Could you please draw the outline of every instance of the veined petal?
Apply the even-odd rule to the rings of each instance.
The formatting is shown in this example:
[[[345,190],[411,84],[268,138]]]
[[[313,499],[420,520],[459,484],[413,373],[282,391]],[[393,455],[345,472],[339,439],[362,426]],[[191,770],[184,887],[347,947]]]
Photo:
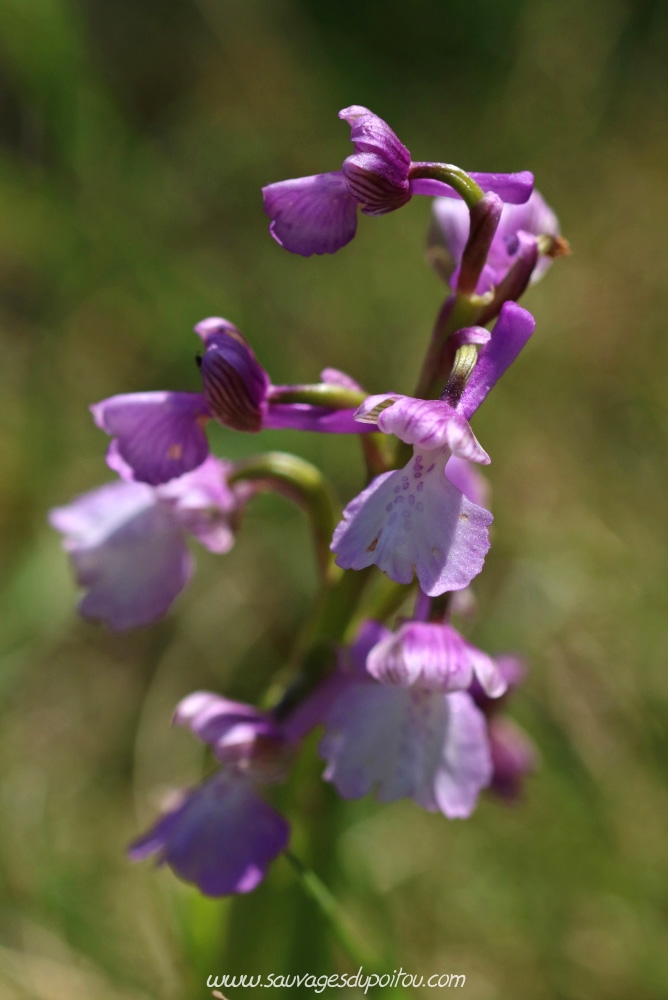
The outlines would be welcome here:
[[[395,133],[384,120],[363,106],[351,106],[340,111],[338,117],[351,125],[351,141],[355,144],[355,153],[366,153],[381,156],[389,166],[393,168],[397,174],[407,176],[411,161],[410,153]]]
[[[271,219],[270,233],[279,245],[292,252],[305,256],[316,254],[333,253],[345,245],[354,237],[357,224],[357,203],[350,194],[343,173],[338,171],[274,183],[263,188],[264,210]]]
[[[237,763],[250,761],[257,743],[261,740],[279,743],[284,739],[281,729],[268,714],[248,705],[231,701],[209,692],[195,692],[181,701],[176,709],[173,720],[175,724],[186,725],[199,739],[213,747],[219,759]]]
[[[147,833],[132,844],[128,852],[131,859],[138,861],[155,854],[158,864],[167,863],[179,877],[196,885],[206,895],[215,897],[252,891],[265,876],[269,863],[288,845],[289,827],[283,817],[259,797],[251,781],[231,771],[222,771],[189,793],[177,808],[159,819]]]
[[[403,624],[395,634],[385,639],[372,649],[367,659],[367,671],[379,681],[406,687],[416,685],[428,690],[445,692],[468,689],[475,675],[489,697],[499,697],[506,689],[506,684],[493,659],[469,643],[449,624],[411,621]]]
[[[400,207],[410,199],[408,175],[411,160],[409,151],[383,119],[362,106],[352,106],[339,112],[339,117],[351,125],[351,140],[355,146],[355,152],[344,161],[342,169],[350,193],[364,213],[371,216],[384,214]]]
[[[466,693],[443,694],[414,687],[406,689],[367,682],[349,685],[334,703],[326,721],[326,732],[320,746],[321,756],[328,762],[324,778],[331,781],[344,798],[358,798],[375,790],[377,798],[384,803],[409,796],[423,807],[433,811],[439,809],[449,818],[466,817],[473,811],[480,790],[488,784],[491,776],[490,750],[483,716]]]
[[[449,403],[439,400],[423,400],[392,393],[369,396],[355,413],[356,419],[363,423],[375,423],[383,433],[395,435],[405,442],[427,450],[434,450],[446,446],[454,454],[472,461],[489,464],[489,457],[479,444],[468,423]]]
[[[371,216],[382,215],[399,208],[410,200],[411,194],[406,174],[397,172],[393,164],[388,162],[382,155],[368,152],[354,154],[346,158],[341,169],[347,182],[348,190],[364,214]]]
[[[462,654],[462,647],[457,634],[450,627],[424,622],[410,622],[402,625],[398,631],[375,646],[367,657],[367,670],[378,682],[405,687],[417,685],[427,690],[446,692],[466,689],[470,686],[473,675],[471,659]]]
[[[204,427],[211,415],[202,394],[173,392],[148,392],[113,396],[90,407],[97,426],[115,438],[117,453],[132,470],[135,479],[154,485],[166,482],[196,468],[206,459],[209,449]]]
[[[446,478],[444,471],[449,454],[447,449],[431,452],[417,450],[405,469],[386,473],[378,477],[345,508],[342,520],[335,530],[331,547],[337,555],[336,563],[345,569],[360,569],[375,564],[394,581],[407,584],[417,575],[422,590],[430,596],[465,588],[480,571],[489,547],[488,528],[493,518],[486,510],[471,503]]]
[[[261,430],[270,381],[268,374],[259,363],[253,351],[236,327],[220,317],[212,317],[199,323],[194,329],[205,343],[205,352],[199,360],[204,394],[211,413],[223,425],[239,430],[252,432]]]

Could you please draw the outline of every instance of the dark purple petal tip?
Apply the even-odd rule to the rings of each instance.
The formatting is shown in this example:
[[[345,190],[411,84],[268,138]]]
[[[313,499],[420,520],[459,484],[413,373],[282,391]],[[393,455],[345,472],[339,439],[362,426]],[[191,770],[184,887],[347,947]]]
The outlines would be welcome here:
[[[205,351],[199,362],[201,371],[204,395],[211,412],[220,423],[237,430],[255,432],[261,430],[265,408],[265,402],[270,382],[267,373],[259,363],[250,346],[236,328],[225,320],[214,317],[201,322],[194,328],[204,341]]]

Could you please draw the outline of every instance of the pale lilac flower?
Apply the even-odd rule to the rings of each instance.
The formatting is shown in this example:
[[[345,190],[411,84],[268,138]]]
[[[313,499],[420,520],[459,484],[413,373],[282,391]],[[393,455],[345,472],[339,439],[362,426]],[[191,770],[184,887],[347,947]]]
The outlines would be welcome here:
[[[489,292],[504,280],[513,266],[522,261],[524,253],[528,261],[523,285],[537,281],[544,275],[551,263],[550,255],[538,255],[537,236],[558,237],[560,231],[557,217],[538,192],[534,190],[529,199],[523,205],[503,204],[499,223],[490,245],[474,291],[479,295]],[[455,290],[459,287],[460,268],[470,232],[470,213],[463,202],[447,198],[435,198],[433,205],[433,221],[429,238],[430,256],[440,276]]]
[[[271,220],[270,233],[283,248],[304,256],[336,252],[354,237],[357,224],[357,207],[366,215],[381,215],[401,207],[415,194],[459,197],[448,184],[422,175],[439,164],[412,162],[410,153],[386,122],[364,107],[352,106],[339,112],[339,117],[349,123],[355,152],[344,160],[341,170],[274,183],[263,188],[264,209]],[[528,171],[515,174],[470,174],[483,190],[495,192],[505,201],[523,203],[531,193],[534,178]]]
[[[285,740],[279,728],[268,715],[249,706],[229,701],[209,692],[195,692],[177,706],[174,722],[189,726],[198,738],[211,745],[224,766],[200,786],[182,794],[180,801],[158,820],[150,830],[131,845],[128,856],[137,862],[155,854],[158,864],[167,863],[178,876],[195,884],[205,895],[216,896],[250,892],[265,877],[269,864],[288,845],[289,827],[284,818],[259,795],[256,784],[275,780],[277,768],[275,758],[281,754]]]
[[[114,438],[107,459],[111,468],[118,455],[132,470],[134,479],[157,486],[194,469],[202,463],[210,452],[204,427],[211,418],[236,430],[255,432],[264,429],[291,429],[329,433],[365,433],[374,429],[361,426],[354,418],[354,405],[334,407],[286,400],[306,386],[274,386],[249,345],[234,325],[219,317],[212,317],[197,324],[195,330],[204,342],[205,352],[199,360],[203,383],[203,393],[155,392],[124,394],[111,397],[91,406],[96,425]],[[361,388],[345,374],[330,368],[321,373],[321,386],[334,385],[361,394]]]
[[[323,777],[333,783],[343,798],[359,798],[374,791],[379,801],[387,802],[408,796],[426,809],[440,811],[449,818],[466,818],[473,811],[480,791],[489,783],[492,772],[490,750],[484,717],[468,693],[461,691],[446,693],[418,684],[405,687],[377,682],[364,668],[362,662],[369,645],[364,629],[352,652],[352,666],[323,714],[325,732],[319,751],[328,764]],[[370,639],[383,642],[392,637],[388,630],[373,624]]]
[[[230,465],[211,456],[194,471],[156,489],[143,483],[120,479],[82,495],[69,504],[51,511],[50,524],[64,535],[64,546],[71,559],[77,582],[86,592],[79,605],[79,612],[87,619],[104,621],[115,632],[148,624],[163,616],[186,585],[192,573],[192,560],[186,544],[187,534],[194,535],[210,552],[225,553],[232,547],[245,495],[228,487],[226,478]],[[127,476],[127,470],[117,456],[113,460],[116,468]]]
[[[416,574],[421,588],[429,597],[465,588],[480,571],[489,547],[488,528],[493,515],[469,500],[444,473],[451,455],[481,463],[489,462],[467,422],[530,337],[536,325],[531,314],[512,302],[505,303],[491,335],[473,328],[462,332],[473,341],[483,339],[476,365],[455,406],[444,400],[422,400],[391,393],[368,397],[357,412],[357,419],[397,436],[414,447],[414,456],[403,469],[382,474],[348,504],[335,531],[331,547],[341,568],[358,570],[374,564],[398,583],[410,583]]]
[[[276,771],[283,763],[283,755],[289,743],[283,727],[268,713],[246,704],[233,701],[210,692],[198,691],[187,696],[178,704],[173,717],[173,724],[187,726],[197,738],[211,747],[217,759],[223,764],[233,764],[243,771],[252,773],[265,782],[271,781]]]

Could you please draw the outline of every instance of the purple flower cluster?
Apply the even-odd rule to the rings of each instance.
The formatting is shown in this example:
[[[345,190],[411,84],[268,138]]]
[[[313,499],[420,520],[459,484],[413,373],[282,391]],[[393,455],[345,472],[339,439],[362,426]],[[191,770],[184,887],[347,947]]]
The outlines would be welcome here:
[[[447,163],[416,162],[389,126],[365,108],[354,106],[339,113],[350,126],[354,151],[338,171],[271,184],[263,190],[272,236],[282,247],[305,256],[334,252],[353,239],[358,209],[373,217],[403,207],[415,194],[436,196],[428,256],[450,290],[435,326],[415,396],[390,391],[368,395],[355,380],[327,367],[316,384],[275,386],[236,326],[215,316],[194,327],[202,342],[200,392],[149,392],[113,396],[90,407],[96,424],[112,438],[106,462],[119,478],[52,511],[51,523],[62,535],[83,593],[80,612],[119,631],[149,624],[165,614],[188,581],[192,567],[186,540],[191,535],[212,552],[225,553],[233,545],[245,507],[259,489],[273,489],[302,505],[311,522],[318,551],[322,596],[312,629],[314,646],[304,654],[298,675],[269,713],[201,691],[181,701],[173,718],[211,748],[218,767],[200,786],[182,793],[129,852],[134,860],[153,856],[210,896],[249,892],[262,880],[271,861],[288,845],[289,825],[259,790],[282,779],[305,734],[319,725],[325,777],[345,799],[374,793],[381,802],[410,797],[420,806],[452,818],[469,817],[485,787],[506,799],[516,799],[537,758],[531,741],[500,711],[525,672],[514,657],[491,657],[460,635],[451,622],[490,548],[486,482],[477,469],[491,461],[469,424],[476,411],[531,338],[536,322],[516,300],[566,248],[555,215],[533,188],[532,174],[469,174]],[[294,456],[271,453],[233,464],[210,454],[205,427],[212,419],[243,433],[280,428],[360,436],[369,474],[368,485],[337,515],[321,472]],[[418,590],[414,614],[390,626],[366,609],[364,585],[357,606],[341,615],[346,572],[379,568],[403,605]],[[312,671],[312,654],[324,643],[332,654],[330,672]],[[318,635],[322,607],[332,609],[340,631]]]

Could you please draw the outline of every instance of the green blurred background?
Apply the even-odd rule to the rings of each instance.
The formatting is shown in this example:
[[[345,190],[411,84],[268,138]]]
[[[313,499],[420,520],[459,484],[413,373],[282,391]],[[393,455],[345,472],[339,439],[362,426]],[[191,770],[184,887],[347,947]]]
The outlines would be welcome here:
[[[252,506],[234,552],[220,560],[198,549],[196,579],[167,620],[149,630],[118,637],[76,619],[74,587],[57,538],[46,526],[46,509],[106,480],[105,440],[86,412],[89,404],[113,393],[162,388],[197,389],[195,321],[221,314],[241,327],[276,382],[313,380],[324,365],[341,366],[374,391],[410,391],[443,290],[423,261],[429,199],[381,219],[362,219],[356,240],[335,257],[302,259],[284,252],[269,238],[259,190],[263,183],[337,167],[350,148],[338,108],[363,103],[388,119],[418,159],[443,159],[477,170],[532,169],[574,249],[524,300],[539,321],[533,342],[476,419],[476,432],[493,458],[494,546],[476,586],[482,613],[470,636],[493,653],[511,649],[527,655],[532,673],[512,709],[539,746],[543,764],[522,805],[509,809],[486,799],[465,824],[423,813],[411,804],[336,803],[331,789],[317,782],[316,742],[312,741],[284,798],[295,827],[295,848],[322,874],[370,942],[412,973],[464,972],[469,1000],[643,1000],[668,996],[668,622],[666,433],[668,257],[667,7],[658,0],[329,0],[1,0],[0,10],[0,419],[2,423],[0,749],[0,997],[4,1000],[188,1000],[205,996],[208,973],[347,969],[322,920],[281,859],[256,893],[237,902],[205,900],[167,873],[127,864],[123,847],[154,815],[164,791],[201,774],[203,755],[188,734],[168,728],[174,702],[197,686],[258,700],[308,611],[315,583],[306,527],[296,511],[266,496]],[[217,430],[218,453],[236,457],[270,447],[292,449],[325,467],[344,501],[359,489],[362,469],[353,441],[284,432],[251,437]]]

